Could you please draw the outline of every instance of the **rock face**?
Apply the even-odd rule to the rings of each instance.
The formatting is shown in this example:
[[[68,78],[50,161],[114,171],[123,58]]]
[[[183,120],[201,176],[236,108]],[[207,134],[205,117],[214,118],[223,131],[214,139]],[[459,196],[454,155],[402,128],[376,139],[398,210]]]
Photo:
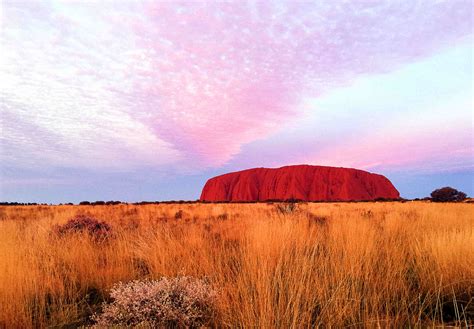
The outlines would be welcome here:
[[[200,200],[213,202],[220,201],[234,202],[239,201],[250,201],[283,200],[295,199],[307,201],[343,201],[374,200],[378,198],[393,199],[399,198],[399,192],[386,177],[360,170],[349,168],[343,168],[303,165],[296,165],[272,169],[268,168],[257,168],[229,173],[209,179],[203,188]]]

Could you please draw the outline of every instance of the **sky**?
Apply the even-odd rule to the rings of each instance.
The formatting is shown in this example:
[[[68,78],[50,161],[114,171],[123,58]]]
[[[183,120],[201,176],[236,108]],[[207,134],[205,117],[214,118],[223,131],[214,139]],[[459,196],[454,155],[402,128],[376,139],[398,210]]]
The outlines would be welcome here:
[[[0,201],[60,203],[87,200],[196,200],[207,179],[218,174],[255,167],[277,167],[294,164],[307,164],[357,168],[386,175],[405,198],[426,197],[435,188],[451,186],[474,196],[473,73],[473,5],[471,1],[332,1],[309,2],[161,2],[119,1],[115,2],[5,1],[1,2],[0,99]]]

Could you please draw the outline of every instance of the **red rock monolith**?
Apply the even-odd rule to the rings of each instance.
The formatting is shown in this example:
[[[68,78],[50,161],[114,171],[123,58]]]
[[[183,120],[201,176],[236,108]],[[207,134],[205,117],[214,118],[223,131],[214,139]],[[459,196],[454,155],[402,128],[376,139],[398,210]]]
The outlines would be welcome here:
[[[382,199],[398,199],[400,196],[398,191],[388,179],[382,175],[371,173],[361,170],[349,168],[341,168],[321,166],[301,165],[296,165],[277,168],[257,168],[229,173],[214,177],[208,180],[203,189],[200,199],[201,201],[216,202],[220,201],[229,202],[246,201],[244,202],[276,200],[282,201],[291,200],[316,201],[356,201]]]

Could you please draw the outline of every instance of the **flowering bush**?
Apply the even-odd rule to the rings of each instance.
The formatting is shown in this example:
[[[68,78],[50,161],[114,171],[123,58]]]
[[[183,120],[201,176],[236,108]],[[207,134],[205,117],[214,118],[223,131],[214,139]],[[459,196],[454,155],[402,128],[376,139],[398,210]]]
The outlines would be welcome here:
[[[119,283],[113,287],[110,294],[113,300],[110,304],[103,303],[103,313],[92,317],[98,326],[111,326],[115,325],[132,326],[141,325],[155,327],[198,327],[208,324],[211,320],[216,296],[216,292],[203,280],[185,276],[173,278],[164,277],[159,280],[137,280],[126,283]]]
[[[73,218],[63,225],[55,225],[52,230],[57,234],[61,236],[66,234],[75,233],[80,233],[85,232],[98,241],[102,241],[106,239],[111,235],[112,231],[110,225],[104,222],[101,222],[94,218],[88,215],[78,215]]]

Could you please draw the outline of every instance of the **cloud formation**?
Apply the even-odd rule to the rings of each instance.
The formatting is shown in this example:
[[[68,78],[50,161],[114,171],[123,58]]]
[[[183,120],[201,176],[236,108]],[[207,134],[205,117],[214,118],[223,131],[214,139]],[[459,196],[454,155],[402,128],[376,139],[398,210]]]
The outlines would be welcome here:
[[[57,2],[45,3],[5,3],[2,31],[1,95],[2,123],[2,160],[14,166],[44,165],[127,169],[142,165],[155,166],[179,165],[188,168],[221,166],[241,151],[242,145],[266,138],[279,131],[284,124],[301,115],[300,102],[306,97],[315,97],[350,83],[359,76],[387,72],[456,44],[472,32],[471,1],[426,1],[344,2],[322,1],[314,4],[268,3],[90,3],[78,4]]]
[[[286,124],[276,135],[261,141],[256,141],[243,147],[242,152],[231,162],[234,168],[253,166],[277,166],[299,163],[319,164],[360,168],[380,172],[442,173],[474,170],[474,137],[472,129],[473,88],[472,71],[472,54],[473,46],[470,41],[423,60],[408,64],[388,74],[380,74],[360,77],[350,86],[339,88],[319,97],[305,99],[301,116]]]
[[[146,106],[144,112],[150,115],[156,133],[194,158],[214,166],[227,162],[246,143],[266,137],[277,131],[282,125],[300,114],[299,103],[304,96],[316,96],[351,82],[359,75],[386,72],[453,44],[470,32],[470,20],[466,8],[467,2],[433,3],[386,2],[382,4],[359,2],[335,3],[331,1],[308,5],[239,3],[214,5],[200,4],[178,6],[154,5],[146,8],[147,20],[137,23],[141,45],[157,56],[150,56],[154,86],[145,85],[146,99],[156,100],[152,108]]]

